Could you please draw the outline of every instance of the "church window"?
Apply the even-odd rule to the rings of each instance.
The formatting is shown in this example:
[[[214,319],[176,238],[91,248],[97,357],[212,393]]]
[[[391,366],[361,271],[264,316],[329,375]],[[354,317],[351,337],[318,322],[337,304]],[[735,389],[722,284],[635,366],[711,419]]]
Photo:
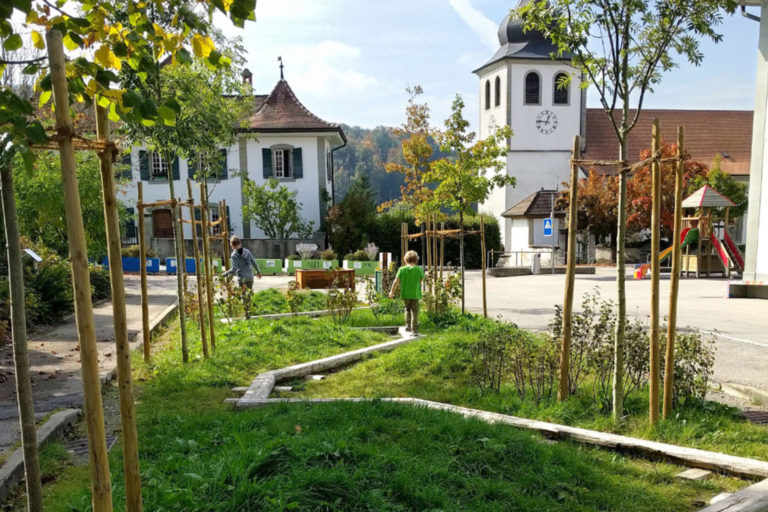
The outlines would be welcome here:
[[[485,86],[485,108],[486,110],[490,109],[491,103],[491,90],[490,81],[486,79]]]
[[[499,77],[498,76],[495,78],[494,105],[496,106],[500,106],[501,100],[501,82]]]
[[[525,78],[525,104],[537,105],[541,103],[540,80],[538,73],[534,72],[529,72]]]
[[[560,72],[555,75],[553,87],[553,104],[558,105],[567,105],[569,102],[569,84],[567,81],[567,77],[566,73]]]

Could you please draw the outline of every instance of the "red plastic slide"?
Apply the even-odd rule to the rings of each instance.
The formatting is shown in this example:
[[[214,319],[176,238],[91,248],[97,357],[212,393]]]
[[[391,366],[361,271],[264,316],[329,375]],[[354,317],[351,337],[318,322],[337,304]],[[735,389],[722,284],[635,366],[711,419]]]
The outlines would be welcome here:
[[[733,241],[729,234],[727,229],[724,229],[724,241],[728,248],[730,253],[734,258],[738,268],[741,272],[744,267],[744,262],[743,257],[739,249]]]
[[[726,270],[730,268],[730,261],[728,256],[723,246],[717,238],[713,231],[710,235],[710,239],[718,254],[724,267]]]

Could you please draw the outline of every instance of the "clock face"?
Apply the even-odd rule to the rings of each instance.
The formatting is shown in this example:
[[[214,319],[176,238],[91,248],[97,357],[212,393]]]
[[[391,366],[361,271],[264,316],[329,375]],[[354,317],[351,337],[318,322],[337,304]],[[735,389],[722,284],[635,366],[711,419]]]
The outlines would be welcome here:
[[[553,133],[556,129],[558,124],[558,120],[556,115],[554,112],[547,110],[543,110],[537,115],[536,122],[536,128],[543,134],[549,134]]]

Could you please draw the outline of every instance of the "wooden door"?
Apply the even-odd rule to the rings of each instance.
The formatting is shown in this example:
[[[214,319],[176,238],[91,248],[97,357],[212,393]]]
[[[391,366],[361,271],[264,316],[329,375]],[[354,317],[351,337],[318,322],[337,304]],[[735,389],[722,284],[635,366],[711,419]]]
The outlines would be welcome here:
[[[154,238],[173,238],[173,230],[171,210],[169,209],[157,209],[152,212],[153,225]]]

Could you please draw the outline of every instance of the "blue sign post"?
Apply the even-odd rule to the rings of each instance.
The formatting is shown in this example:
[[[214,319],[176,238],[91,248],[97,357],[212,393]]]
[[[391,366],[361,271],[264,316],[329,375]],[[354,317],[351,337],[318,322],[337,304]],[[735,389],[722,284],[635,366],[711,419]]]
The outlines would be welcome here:
[[[543,226],[544,236],[552,236],[552,218],[545,218],[543,222]]]

